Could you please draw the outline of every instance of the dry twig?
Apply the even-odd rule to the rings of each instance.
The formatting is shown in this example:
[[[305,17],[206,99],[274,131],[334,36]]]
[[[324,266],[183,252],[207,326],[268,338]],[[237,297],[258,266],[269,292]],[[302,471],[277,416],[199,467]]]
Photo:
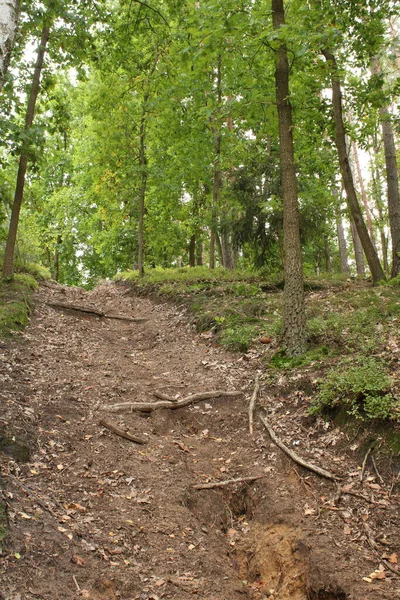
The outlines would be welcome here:
[[[374,455],[372,453],[371,458],[374,470],[378,478],[382,485],[384,485],[384,481],[377,467]]]
[[[333,474],[326,470],[307,462],[303,459],[296,453],[288,448],[283,442],[278,439],[275,433],[272,428],[268,422],[264,417],[260,417],[261,420],[268,432],[273,442],[285,453],[297,463],[307,469],[325,478],[335,481],[339,480],[339,477]]]
[[[238,397],[242,395],[242,393],[237,391],[229,391],[215,390],[217,391],[212,391],[194,394],[182,399],[175,403],[171,403],[170,398],[168,401],[150,402],[139,402],[133,403],[131,402],[105,406],[103,410],[111,412],[118,412],[126,410],[145,412],[151,412],[160,409],[169,409],[174,410],[205,400],[222,397]]]
[[[211,482],[204,484],[197,484],[192,487],[197,490],[208,489],[212,489],[218,487],[224,487],[233,484],[238,483],[242,483],[254,481],[265,477],[265,475],[261,475],[257,476],[251,476],[222,481]]]
[[[154,391],[153,394],[156,398],[172,403],[177,403],[179,399],[171,397],[164,393],[159,391]]]
[[[249,405],[248,416],[249,414],[249,431],[250,435],[253,435],[253,430],[254,414],[256,402],[258,395],[260,387],[259,378],[260,380],[260,375],[258,372],[255,379],[255,383],[253,392]]]
[[[101,419],[99,422],[100,425],[106,428],[115,434],[123,438],[138,444],[146,444],[146,441],[141,438],[134,436],[117,426],[115,424],[104,419]]]
[[[371,452],[373,448],[372,444],[368,449],[364,457],[364,459],[362,464],[362,468],[360,474],[360,482],[362,482],[363,481],[366,465],[369,455]]]

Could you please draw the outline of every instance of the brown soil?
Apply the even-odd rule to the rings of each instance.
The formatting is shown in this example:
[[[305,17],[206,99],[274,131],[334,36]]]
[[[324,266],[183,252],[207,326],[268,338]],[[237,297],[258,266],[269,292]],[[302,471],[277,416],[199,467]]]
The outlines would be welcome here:
[[[258,405],[268,408],[270,422],[281,439],[305,458],[342,476],[342,494],[335,485],[299,467],[273,444],[257,419],[254,437],[248,435],[247,408],[259,359],[229,355],[193,333],[179,309],[128,295],[126,289],[105,284],[90,292],[50,284],[37,293],[35,315],[21,339],[0,347],[1,402],[0,429],[3,498],[7,508],[9,533],[1,553],[0,598],[8,600],[46,600],[84,598],[95,600],[155,600],[159,599],[254,600],[375,600],[400,598],[399,551],[398,488],[390,470],[382,467],[383,483],[367,461],[362,483],[359,476],[364,453],[345,434],[318,420],[307,421],[304,386],[283,382],[291,392],[285,395],[263,382]],[[155,390],[179,397],[215,389],[243,391],[242,398],[219,398],[176,410],[159,410],[152,413],[105,413],[102,407],[119,402],[152,401]],[[142,324],[53,309],[47,303],[69,303],[93,308],[104,313],[148,318]],[[195,491],[194,484],[254,475],[266,476],[250,484],[235,483],[223,488]],[[98,424],[103,417],[147,441],[144,446],[119,437]]]

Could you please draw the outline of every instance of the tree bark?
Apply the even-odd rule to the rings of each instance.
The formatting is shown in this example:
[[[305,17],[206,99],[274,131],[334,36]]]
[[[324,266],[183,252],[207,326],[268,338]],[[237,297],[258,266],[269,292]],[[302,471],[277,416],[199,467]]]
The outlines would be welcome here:
[[[375,285],[378,281],[386,279],[376,251],[370,237],[362,215],[354,185],[353,176],[351,171],[346,143],[346,137],[343,116],[341,86],[335,57],[329,50],[325,49],[322,52],[327,62],[331,67],[332,98],[333,106],[335,130],[335,140],[338,153],[340,168],[347,197],[348,205],[370,269],[373,282]]]
[[[336,224],[339,249],[341,264],[341,269],[344,274],[349,274],[350,272],[348,261],[347,245],[345,235],[342,218],[339,211],[337,211],[336,218]]]
[[[142,111],[139,132],[139,164],[141,171],[141,180],[139,192],[138,221],[138,265],[139,277],[144,277],[144,221],[145,205],[147,186],[147,164],[148,164],[146,152],[146,132],[147,110],[148,93],[145,93],[143,100]]]
[[[20,157],[17,178],[14,200],[11,216],[4,258],[3,269],[3,278],[8,279],[13,277],[14,255],[20,212],[23,200],[26,171],[27,171],[28,159],[27,149],[23,148]],[[32,125],[35,112],[35,108],[40,86],[40,79],[50,32],[50,27],[46,24],[42,30],[42,34],[37,56],[28,103],[25,119],[24,131],[28,132]]]
[[[301,355],[305,350],[306,344],[304,290],[297,191],[297,185],[294,161],[292,110],[289,92],[289,66],[286,46],[282,41],[276,52],[275,79],[279,129],[279,146],[281,179],[283,195],[284,230],[285,274],[285,282],[283,304],[283,346],[289,356]],[[283,0],[272,0],[272,17],[274,30],[278,30],[285,24]]]
[[[17,28],[19,16],[19,12],[20,4],[19,0],[0,0],[0,92],[3,87],[11,56],[12,51],[14,44],[15,35]]]
[[[351,230],[353,242],[357,276],[361,277],[365,277],[365,273],[364,256],[362,245],[358,234],[357,229],[353,221],[351,221]]]

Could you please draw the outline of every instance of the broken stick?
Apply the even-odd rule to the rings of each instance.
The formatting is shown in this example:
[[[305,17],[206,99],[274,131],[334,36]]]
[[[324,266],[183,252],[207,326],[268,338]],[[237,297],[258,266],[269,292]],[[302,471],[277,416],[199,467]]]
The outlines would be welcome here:
[[[251,482],[265,477],[265,475],[257,475],[255,476],[251,476],[221,481],[211,482],[204,484],[198,484],[193,486],[194,489],[199,490],[206,489],[210,489],[218,487],[224,487],[233,484],[238,483],[242,483]]]
[[[324,469],[307,462],[303,459],[296,453],[288,448],[283,442],[278,439],[274,431],[268,422],[267,419],[261,416],[260,418],[262,422],[267,430],[273,442],[285,453],[294,461],[301,466],[325,478],[335,481],[341,479],[337,476]]]
[[[100,425],[106,428],[115,434],[123,438],[138,444],[146,444],[146,441],[141,438],[132,435],[115,425],[115,424],[104,419],[99,420],[99,425]]]
[[[121,315],[110,315],[97,310],[92,308],[88,308],[80,306],[68,304],[60,303],[47,303],[50,307],[58,309],[76,311],[74,312],[79,312],[94,316],[99,318],[103,318],[121,320],[138,323],[145,322],[149,319],[141,318],[134,318],[129,316]]]
[[[225,391],[218,390],[193,394],[174,403],[172,403],[170,399],[168,401],[150,402],[130,402],[104,406],[103,410],[110,412],[118,412],[126,410],[145,412],[151,412],[160,409],[169,409],[174,410],[205,400],[222,397],[238,397],[242,395],[242,392],[234,391]]]
[[[250,401],[248,415],[249,413],[249,431],[250,435],[253,435],[253,430],[254,414],[256,402],[260,387],[259,381],[260,375],[258,372],[255,379],[255,383],[253,393]]]

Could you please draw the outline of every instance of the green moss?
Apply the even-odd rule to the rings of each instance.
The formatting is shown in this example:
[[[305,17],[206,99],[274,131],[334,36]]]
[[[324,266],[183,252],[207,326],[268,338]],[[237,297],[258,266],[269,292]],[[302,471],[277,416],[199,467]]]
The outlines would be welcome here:
[[[17,272],[11,281],[0,281],[0,337],[5,337],[9,335],[13,332],[23,328],[28,324],[30,312],[32,292],[38,289],[39,285],[37,280],[32,273],[27,273]]]
[[[321,346],[309,350],[301,356],[291,357],[287,356],[284,350],[279,351],[273,355],[269,362],[269,366],[278,369],[283,369],[287,370],[307,366],[313,363],[324,361],[329,356],[330,352],[329,348],[326,346]]]

